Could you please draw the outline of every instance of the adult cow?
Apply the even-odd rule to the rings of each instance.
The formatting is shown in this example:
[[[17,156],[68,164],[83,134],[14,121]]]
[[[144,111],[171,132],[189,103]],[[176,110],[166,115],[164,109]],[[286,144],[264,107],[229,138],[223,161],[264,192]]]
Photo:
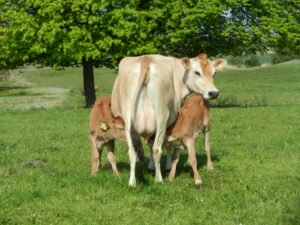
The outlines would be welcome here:
[[[130,168],[130,173],[129,186],[136,186],[135,172],[136,156],[132,139],[132,134],[137,133],[145,137],[155,134],[155,140],[152,148],[155,167],[155,181],[162,182],[162,178],[160,166],[161,149],[167,127],[175,121],[183,99],[190,93],[202,94],[205,100],[217,98],[219,92],[214,85],[213,78],[217,67],[222,66],[227,62],[223,59],[218,59],[213,61],[209,60],[207,55],[203,53],[194,58],[185,57],[181,59],[173,57],[169,57],[158,55],[149,55],[134,57],[127,57],[121,60],[119,67],[119,73],[114,84],[112,95],[112,111],[115,116],[121,116],[125,122],[125,132],[129,148]]]

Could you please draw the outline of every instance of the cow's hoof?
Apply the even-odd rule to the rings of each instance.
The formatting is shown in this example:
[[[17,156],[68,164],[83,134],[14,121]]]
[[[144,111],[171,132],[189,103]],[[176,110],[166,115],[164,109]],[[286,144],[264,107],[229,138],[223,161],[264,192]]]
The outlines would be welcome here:
[[[136,187],[136,179],[134,178],[130,178],[129,183],[129,187]]]
[[[163,183],[163,180],[161,176],[155,176],[155,182],[159,183]]]
[[[130,181],[128,186],[131,187],[136,187],[136,183],[130,183]]]

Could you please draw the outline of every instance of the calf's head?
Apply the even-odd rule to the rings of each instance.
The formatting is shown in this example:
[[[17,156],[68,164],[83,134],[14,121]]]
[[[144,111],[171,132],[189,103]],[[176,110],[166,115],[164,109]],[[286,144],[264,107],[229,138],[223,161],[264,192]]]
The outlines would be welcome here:
[[[222,59],[217,59],[213,61],[209,60],[207,55],[204,52],[196,57],[190,59],[186,57],[182,59],[184,67],[186,68],[184,79],[184,81],[190,91],[202,95],[206,100],[213,99],[217,98],[219,94],[219,90],[215,87],[214,83],[213,78],[216,72],[216,70],[226,65],[226,60]]]

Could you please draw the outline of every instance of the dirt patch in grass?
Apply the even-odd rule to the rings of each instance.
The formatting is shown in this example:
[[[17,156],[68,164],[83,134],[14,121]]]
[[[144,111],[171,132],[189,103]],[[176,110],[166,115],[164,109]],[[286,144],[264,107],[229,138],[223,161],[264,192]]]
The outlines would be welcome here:
[[[51,88],[53,87],[45,88],[31,88],[34,84],[28,81],[21,75],[22,71],[16,70],[12,71],[9,71],[9,75],[5,74],[5,79],[0,80],[0,110],[16,110],[23,109],[40,108],[44,108],[48,109],[62,106],[65,99],[70,90],[62,88]]]

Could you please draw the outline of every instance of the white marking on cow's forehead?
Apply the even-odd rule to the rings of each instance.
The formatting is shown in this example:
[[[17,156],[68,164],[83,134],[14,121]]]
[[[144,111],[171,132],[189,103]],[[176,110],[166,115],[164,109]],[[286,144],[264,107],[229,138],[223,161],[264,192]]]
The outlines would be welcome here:
[[[201,72],[199,73],[203,74],[203,69],[202,71],[201,65],[198,60],[191,60],[191,68],[193,72],[196,71]]]

